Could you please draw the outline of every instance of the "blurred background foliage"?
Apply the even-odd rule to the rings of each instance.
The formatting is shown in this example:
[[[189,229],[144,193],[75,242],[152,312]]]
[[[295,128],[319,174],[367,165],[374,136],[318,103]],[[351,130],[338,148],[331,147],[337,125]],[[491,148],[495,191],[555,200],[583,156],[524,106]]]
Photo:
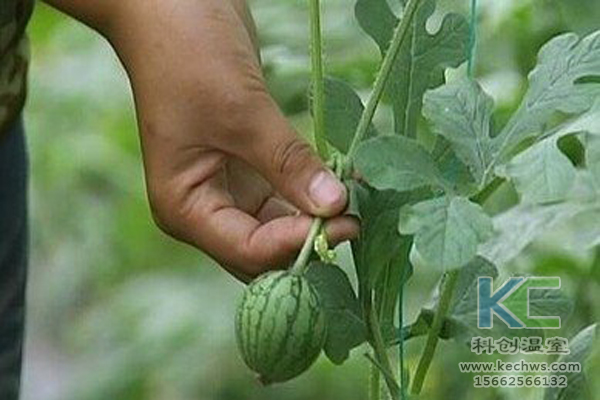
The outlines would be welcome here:
[[[26,114],[32,166],[32,258],[24,400],[163,400],[310,399],[365,399],[368,382],[361,348],[343,368],[335,368],[324,359],[304,377],[284,385],[263,389],[243,365],[234,345],[233,312],[242,287],[199,252],[166,238],[154,227],[147,207],[134,114],[126,78],[109,46],[91,31],[39,3],[30,30],[33,55],[30,98]],[[600,3],[596,0],[483,0],[478,29],[477,76],[498,104],[497,123],[504,121],[523,93],[527,72],[534,66],[538,48],[555,34],[571,30],[583,34],[600,28]],[[308,78],[306,7],[302,0],[253,0],[252,6],[260,32],[265,71],[274,95],[299,131],[309,130],[306,95]],[[560,333],[569,337],[582,327],[600,319],[600,253],[583,253],[563,244],[571,241],[572,230],[550,233],[547,238],[529,247],[506,271],[561,276],[565,292],[577,302],[576,312]],[[367,94],[378,65],[377,50],[353,19],[353,3],[347,0],[324,1],[328,73],[349,81],[361,94]],[[499,399],[539,399],[540,391],[508,389],[472,390],[471,377],[458,373],[457,362],[477,359],[465,348],[444,342],[432,370],[424,398]],[[408,288],[408,311],[412,319],[428,298],[441,272],[418,268]],[[467,13],[467,0],[439,0],[439,13],[451,10]],[[490,208],[500,210],[514,201],[514,194],[506,190]],[[414,367],[423,341],[416,340],[408,345],[409,364]],[[600,375],[600,361],[597,353],[588,370],[591,377]],[[385,108],[378,114],[378,123],[383,130],[390,125]],[[600,393],[599,381],[592,379],[592,393]],[[600,225],[600,215],[586,222]],[[435,30],[436,16],[430,23]]]

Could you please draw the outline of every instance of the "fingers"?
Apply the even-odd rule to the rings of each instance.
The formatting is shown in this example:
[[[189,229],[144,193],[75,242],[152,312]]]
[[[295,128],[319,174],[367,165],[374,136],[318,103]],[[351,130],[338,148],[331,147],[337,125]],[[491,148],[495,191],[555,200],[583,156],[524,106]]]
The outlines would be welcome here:
[[[358,237],[360,230],[360,226],[356,218],[349,216],[340,216],[327,221],[325,224],[325,231],[328,243],[332,248],[345,241],[355,239]]]
[[[257,199],[239,202],[240,198],[233,195],[231,189],[248,189],[245,184],[253,181],[252,174],[242,173],[234,174],[235,169],[227,170],[223,153],[212,151],[199,151],[193,157],[195,161],[187,166],[167,184],[155,174],[150,174],[148,185],[150,202],[155,220],[160,228],[169,235],[205,251],[240,280],[246,281],[267,270],[288,267],[302,247],[314,218],[300,212],[285,200],[264,192],[249,196]],[[358,235],[358,223],[350,217],[334,217],[327,222],[325,227],[329,242],[333,246]],[[239,208],[242,202],[246,208]]]
[[[276,197],[268,197],[265,201],[261,207],[256,214],[256,217],[260,222],[265,223],[274,219],[279,218],[286,216],[291,216],[298,215],[299,211],[294,207],[285,201]]]
[[[245,109],[252,110],[252,114],[246,113],[244,124],[240,124],[241,132],[236,132],[227,142],[222,144],[228,151],[243,159],[260,172],[284,198],[305,213],[323,217],[329,217],[339,214],[344,210],[347,200],[346,188],[324,165],[310,145],[298,135],[272,101],[262,101],[261,107],[255,103]]]
[[[194,245],[208,250],[211,256],[223,265],[239,279],[252,278],[268,270],[287,268],[293,260],[304,243],[312,222],[312,218],[304,215],[278,217],[263,224],[256,219],[234,207],[226,207],[216,211],[206,218],[198,217],[198,222],[190,226],[202,227],[190,233],[190,239]],[[332,246],[353,238],[358,235],[358,224],[352,217],[335,217],[327,222],[325,227],[328,239]]]

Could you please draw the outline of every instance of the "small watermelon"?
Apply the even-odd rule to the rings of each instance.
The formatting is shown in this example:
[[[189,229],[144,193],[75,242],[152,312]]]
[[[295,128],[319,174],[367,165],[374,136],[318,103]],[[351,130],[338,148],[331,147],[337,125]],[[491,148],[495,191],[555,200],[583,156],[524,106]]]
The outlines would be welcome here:
[[[243,358],[248,367],[257,373],[261,382],[267,384],[287,381],[305,372],[317,359],[322,349],[326,336],[326,325],[320,299],[312,284],[302,275],[287,271],[276,271],[265,273],[247,287],[237,311],[236,320],[236,333],[238,345]]]

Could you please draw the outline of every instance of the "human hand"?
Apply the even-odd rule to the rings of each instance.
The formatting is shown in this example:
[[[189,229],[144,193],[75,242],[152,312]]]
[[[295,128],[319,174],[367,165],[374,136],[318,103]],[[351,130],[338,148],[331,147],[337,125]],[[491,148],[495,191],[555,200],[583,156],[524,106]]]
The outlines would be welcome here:
[[[156,0],[129,1],[130,10],[123,3],[121,23],[112,23],[109,38],[126,67],[132,84],[138,117],[150,203],[158,225],[171,236],[204,250],[240,279],[247,280],[268,269],[282,267],[289,263],[305,241],[313,216],[332,217],[326,224],[326,232],[332,245],[357,235],[358,225],[351,217],[337,216],[344,210],[347,200],[345,188],[324,166],[307,143],[292,129],[266,90],[254,41],[253,26],[244,0],[174,0],[167,2]]]

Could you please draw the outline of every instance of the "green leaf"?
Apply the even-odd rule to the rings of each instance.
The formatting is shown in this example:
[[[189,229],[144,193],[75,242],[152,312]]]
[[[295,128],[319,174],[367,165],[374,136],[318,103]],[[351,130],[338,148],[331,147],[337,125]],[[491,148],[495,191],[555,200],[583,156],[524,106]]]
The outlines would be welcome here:
[[[400,192],[408,191],[428,186],[444,186],[445,183],[435,162],[429,153],[415,140],[400,136],[380,136],[363,142],[359,147],[354,161],[357,171],[369,185],[380,190],[394,190]]]
[[[426,27],[428,21],[435,9],[435,0],[424,0],[417,13],[411,34],[403,47],[394,67],[393,74],[395,78],[390,84],[387,92],[392,101],[394,112],[396,133],[403,134],[412,137],[416,136],[417,124],[421,114],[423,96],[426,90],[444,82],[443,72],[446,68],[458,66],[466,60],[468,37],[468,24],[462,15],[456,14],[449,14],[443,19],[440,29],[433,35],[429,34]]]
[[[494,102],[474,80],[462,80],[425,93],[423,114],[433,125],[435,132],[449,141],[460,160],[467,165],[478,183],[482,183],[487,169],[493,158],[492,137],[493,133],[491,124]]]
[[[587,384],[587,380],[584,372],[576,373],[569,372],[553,374],[556,375],[563,375],[567,376],[568,386],[560,388],[547,388],[544,395],[544,400],[576,400],[592,398]],[[569,344],[570,354],[566,355],[561,355],[556,362],[576,362],[581,364],[583,369],[587,360],[592,352],[596,340],[597,332],[597,323],[584,329],[571,339]]]
[[[597,186],[600,187],[600,135],[588,135],[586,139],[586,154],[585,158],[586,160],[586,166],[592,175]]]
[[[352,242],[352,247],[359,284],[366,289],[373,289],[383,278],[384,272],[389,266],[395,256],[399,253],[402,246],[402,238],[397,229],[398,219],[398,210],[410,200],[408,195],[390,191],[377,191],[352,181],[349,185],[350,197],[356,205],[354,207],[361,218],[361,230],[359,239]]]
[[[341,364],[348,358],[350,350],[364,342],[366,338],[366,330],[359,303],[348,278],[344,271],[337,266],[314,261],[310,266],[306,275],[318,292],[324,307],[327,323],[327,336],[324,351],[328,358],[335,364]]]
[[[412,206],[405,206],[400,210],[399,228],[400,234],[415,234],[415,246],[418,252],[429,265],[446,269],[454,269],[462,267],[474,258],[480,245],[490,238],[493,231],[492,220],[488,217],[480,206],[463,197],[442,197],[431,200],[427,200]]]
[[[518,155],[506,165],[496,168],[496,173],[500,176],[510,179],[515,185],[517,191],[521,196],[522,202],[528,204],[541,204],[561,201],[566,199],[575,181],[576,169],[567,156],[563,154],[557,145],[558,136],[553,136],[537,143]]]
[[[521,253],[526,247],[537,238],[555,227],[565,223],[583,209],[581,205],[573,203],[561,203],[547,206],[535,205],[519,205],[493,218],[494,236],[480,247],[479,254],[499,266],[504,265]]]
[[[367,34],[373,38],[383,52],[385,52],[391,41],[395,27],[398,23],[398,20],[390,8],[386,0],[358,0],[355,5],[355,15],[361,27]]]
[[[443,82],[443,72],[445,68],[458,66],[466,60],[469,27],[464,17],[458,14],[449,14],[444,17],[440,29],[434,34],[429,33],[426,26],[436,7],[436,0],[423,0],[419,6],[411,31],[401,49],[392,72],[394,79],[389,82],[387,92],[393,104],[396,132],[411,137],[416,137],[417,123],[421,113],[423,95],[428,88],[437,86]],[[356,6],[356,14],[360,24],[367,33],[372,36],[379,46],[382,53],[387,51],[397,20],[385,0],[359,0]]]
[[[577,171],[568,158],[560,150],[557,145],[558,140],[566,135],[585,132],[593,132],[592,138],[597,137],[600,130],[600,102],[597,103],[586,113],[562,124],[546,134],[544,138],[518,155],[506,164],[496,167],[496,174],[512,180],[525,203],[543,203],[561,201],[568,197],[573,186],[577,181],[575,176]]]
[[[372,190],[365,185],[360,183],[353,179],[347,179],[343,181],[348,191],[348,203],[347,208],[345,214],[356,217],[360,220],[363,220],[363,216],[361,210],[368,210],[368,206],[365,206],[369,200]]]
[[[600,205],[600,184],[593,173],[589,170],[585,169],[579,169],[577,172],[575,182],[569,196],[569,202],[595,202]]]
[[[550,231],[549,239],[560,245],[560,247],[566,251],[573,251],[577,253],[584,251],[592,250],[600,245],[600,201],[594,200],[589,202],[584,202],[578,203],[570,202],[570,204],[578,207],[580,209],[573,216],[560,222],[559,224],[555,224]]]
[[[518,110],[513,116],[500,134],[495,140],[495,146],[501,157],[509,153],[526,138],[538,135],[556,111],[572,114],[582,113],[590,108],[594,101],[600,93],[600,85],[596,83],[580,83],[585,78],[591,78],[600,76],[600,30],[582,39],[572,33],[564,34],[553,39],[544,46],[540,52],[538,59],[538,64],[529,77],[530,86]]]
[[[477,297],[477,282],[479,277],[487,277],[498,278],[498,270],[491,262],[479,256],[477,256],[470,262],[460,269],[459,276],[453,294],[449,315],[460,315],[466,313],[463,310],[465,306],[470,310],[473,306],[466,300]]]
[[[600,203],[598,203],[595,208],[592,207],[579,213],[565,225],[560,227],[564,229],[560,231],[565,233],[565,238],[563,246],[566,248],[570,248],[576,250],[589,250],[600,246]]]
[[[469,197],[475,195],[479,190],[478,185],[475,181],[469,169],[458,157],[455,153],[450,142],[439,135],[436,139],[436,143],[431,155],[435,159],[439,171],[441,171],[443,178],[452,188],[452,192],[462,196]]]
[[[324,106],[325,120],[325,130],[327,133],[327,137],[333,146],[343,153],[348,151],[360,119],[364,106],[360,98],[352,88],[346,83],[340,80],[328,78],[325,82],[325,102]],[[372,124],[367,132],[367,137],[376,136],[377,132]]]
[[[596,136],[600,135],[600,98],[594,104],[590,110],[585,113],[574,118],[557,127],[550,135],[557,135],[560,137],[570,134],[575,133],[587,132]]]

